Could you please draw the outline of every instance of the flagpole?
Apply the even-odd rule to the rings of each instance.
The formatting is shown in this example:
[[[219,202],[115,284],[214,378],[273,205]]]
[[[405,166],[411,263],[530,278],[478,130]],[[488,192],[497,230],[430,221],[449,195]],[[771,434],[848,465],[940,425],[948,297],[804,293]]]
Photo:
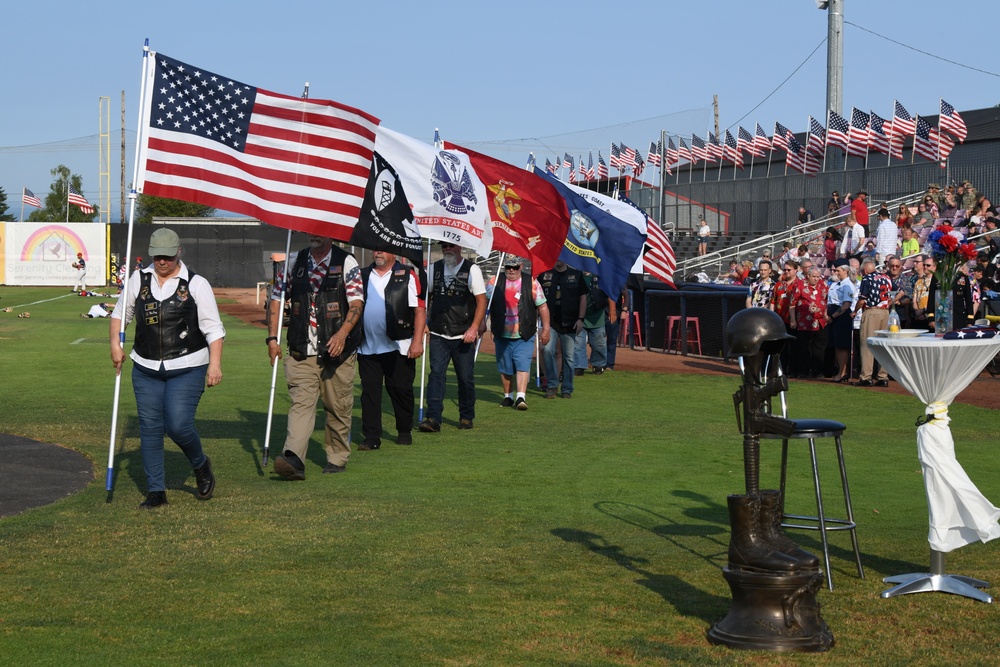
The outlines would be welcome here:
[[[915,163],[916,145],[916,126],[919,122],[919,114],[914,117],[914,132],[912,144],[911,155],[911,166]]]
[[[19,222],[23,222],[24,203],[24,199],[26,195],[25,189],[23,185],[22,188],[22,195],[21,210],[20,215]]]
[[[720,166],[718,175],[717,182],[721,182],[721,175],[724,163],[725,157],[725,148],[723,142],[723,150],[722,155],[719,156],[719,162]],[[716,137],[716,138],[718,142],[718,137]]]
[[[420,333],[423,339],[425,354],[421,355],[421,371],[420,394],[418,421],[423,421],[424,413],[424,403],[426,372],[426,364],[429,353],[429,349],[427,346],[429,334],[425,325],[425,332]],[[428,238],[426,266],[428,270],[433,269],[430,262],[432,241]],[[426,286],[424,286],[425,290],[425,300],[431,295],[426,294]]]
[[[272,363],[271,379],[267,413],[265,435],[262,457],[262,467],[268,467],[270,437],[271,433],[278,363],[276,358]],[[281,288],[277,317],[278,323],[276,344],[281,348],[281,336],[284,323],[285,286],[287,283],[290,270],[290,248],[292,233],[290,228],[287,233],[285,257],[285,264],[283,274],[284,283]],[[271,316],[270,307],[267,316]]]
[[[136,145],[132,186],[129,195],[130,205],[126,246],[125,263],[126,270],[119,298],[122,303],[122,317],[119,335],[119,344],[124,352],[126,337],[125,330],[129,280],[130,276],[128,269],[133,238],[135,209],[137,197],[136,187],[139,175],[139,161],[141,148],[144,141],[144,117],[148,74],[151,64],[148,38],[144,41],[139,111],[137,122]],[[114,463],[121,385],[121,371],[116,372],[113,394],[113,401],[106,475],[107,502],[111,502],[114,478]],[[67,217],[68,213],[68,189],[67,191]]]
[[[768,164],[766,174],[766,178],[769,178],[770,174],[773,152],[774,154],[773,142],[773,136],[776,135],[777,133],[777,129],[775,126],[774,135],[772,135],[772,139],[770,143],[771,144],[768,153]]]
[[[69,179],[67,176],[66,185],[66,223],[68,223],[69,213]]]
[[[663,176],[663,171],[665,167],[665,156],[664,154],[666,142],[666,134],[665,130],[661,129],[659,148],[660,150],[660,176],[658,217],[662,221],[665,217],[665,184]]]
[[[488,316],[493,299],[496,295],[496,286],[497,288],[500,273],[503,269],[503,263],[506,256],[506,252],[501,252],[496,272],[493,283],[494,287],[488,300],[486,310]],[[474,357],[474,364],[478,357],[483,338],[483,336],[480,336],[477,341]],[[493,335],[495,341],[495,332],[490,331]]]

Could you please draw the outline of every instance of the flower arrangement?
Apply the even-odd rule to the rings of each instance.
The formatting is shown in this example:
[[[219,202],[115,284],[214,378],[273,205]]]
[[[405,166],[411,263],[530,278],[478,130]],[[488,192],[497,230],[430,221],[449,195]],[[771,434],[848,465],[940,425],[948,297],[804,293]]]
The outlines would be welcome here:
[[[923,250],[931,255],[937,263],[937,268],[934,275],[940,288],[944,290],[950,290],[955,280],[960,264],[975,260],[977,256],[977,250],[974,243],[964,241],[963,235],[948,224],[942,224],[929,234]]]

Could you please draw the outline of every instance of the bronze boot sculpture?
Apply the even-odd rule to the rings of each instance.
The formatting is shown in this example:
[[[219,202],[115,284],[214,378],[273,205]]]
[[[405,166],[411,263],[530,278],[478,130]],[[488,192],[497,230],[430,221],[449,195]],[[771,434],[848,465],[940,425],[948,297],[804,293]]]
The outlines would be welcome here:
[[[803,571],[818,572],[820,568],[817,556],[803,549],[784,534],[781,526],[783,519],[782,504],[779,490],[761,490],[760,495],[760,530],[764,540],[774,549],[798,561]]]
[[[767,538],[768,534],[762,528],[760,498],[746,495],[729,495],[728,500],[731,528],[731,538],[729,546],[729,564],[731,568],[754,572],[778,574],[795,574],[801,569],[800,562],[794,557],[781,552]]]

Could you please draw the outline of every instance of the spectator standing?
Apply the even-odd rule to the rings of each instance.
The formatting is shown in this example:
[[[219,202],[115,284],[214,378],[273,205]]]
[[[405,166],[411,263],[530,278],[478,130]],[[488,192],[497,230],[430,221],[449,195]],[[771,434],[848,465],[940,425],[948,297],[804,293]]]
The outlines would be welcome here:
[[[552,334],[544,349],[546,385],[545,399],[555,398],[558,393],[563,398],[571,398],[574,389],[575,349],[576,336],[582,329],[587,306],[587,292],[582,271],[573,268],[558,260],[553,269],[540,275],[539,279],[548,305]],[[561,373],[557,368],[556,358],[561,352]]]
[[[929,322],[926,310],[928,305],[930,285],[932,280],[932,274],[936,267],[933,259],[923,255],[918,255],[915,259],[913,266],[913,273],[911,303],[911,318],[909,327],[929,330]]]
[[[771,300],[772,308],[781,318],[789,335],[794,339],[795,333],[791,326],[791,298],[796,285],[798,264],[793,260],[788,260],[783,263],[782,273],[775,283]],[[797,375],[797,354],[794,340],[790,340],[784,347],[781,354],[781,364],[789,376]]]
[[[443,257],[433,264],[428,276],[427,328],[430,333],[429,351],[431,370],[427,386],[427,414],[418,427],[421,432],[432,433],[439,432],[442,421],[446,376],[449,363],[453,363],[458,385],[459,429],[472,429],[474,425],[476,394],[474,376],[475,346],[486,313],[487,301],[485,285],[480,267],[462,256],[460,247],[452,243],[441,241],[440,246]]]
[[[800,378],[821,378],[826,345],[826,326],[829,318],[827,314],[828,288],[818,267],[810,267],[807,273],[806,279],[798,281],[791,297],[790,312],[790,324],[795,331],[797,348],[799,353],[798,374]]]
[[[832,267],[839,254],[839,249],[842,238],[838,230],[831,226],[826,229],[823,236],[823,252],[828,266]]]
[[[391,401],[399,445],[411,445],[414,419],[414,385],[416,361],[423,353],[423,333],[426,323],[425,303],[419,297],[419,281],[413,269],[398,262],[394,254],[382,251],[373,251],[373,264],[361,271],[365,289],[363,326],[365,335],[357,356],[361,388],[362,441],[358,446],[359,450],[378,450],[381,446],[383,385]]]
[[[757,280],[753,282],[748,290],[746,301],[746,308],[764,308],[773,310],[772,301],[775,285],[772,273],[772,266],[770,260],[762,260],[758,268],[759,272],[759,276]]]
[[[851,375],[849,365],[853,334],[851,310],[856,291],[854,284],[850,279],[849,262],[844,259],[837,259],[833,265],[835,280],[829,287],[827,312],[829,317],[828,335],[835,352],[837,374],[832,378],[833,382],[847,382]]]
[[[898,251],[898,228],[895,222],[890,220],[888,211],[883,209],[879,211],[876,241],[876,253],[879,261],[883,264],[890,255],[895,255]]]
[[[277,341],[278,328],[284,319],[279,307],[283,291],[290,305],[287,341],[288,355],[283,361],[290,401],[286,438],[281,455],[274,459],[274,472],[286,480],[304,480],[306,453],[316,422],[316,403],[321,399],[325,413],[325,450],[327,463],[322,472],[327,474],[344,472],[350,456],[350,441],[356,359],[356,351],[363,337],[361,321],[364,297],[364,288],[359,267],[353,255],[334,245],[331,238],[310,234],[308,247],[298,252],[286,278],[283,266],[276,277],[267,318],[268,334],[266,341],[271,364],[283,356]]]
[[[862,189],[857,194],[855,198],[851,203],[851,210],[857,222],[862,228],[863,234],[868,235],[869,214],[867,202],[868,192]]]
[[[860,379],[856,386],[869,387],[874,385],[883,387],[888,386],[888,374],[884,368],[879,368],[877,380],[873,383],[874,357],[866,341],[870,337],[874,336],[876,331],[886,329],[888,324],[891,281],[885,274],[878,271],[875,261],[871,259],[865,259],[861,266],[864,275],[859,288],[857,304],[854,310],[862,312],[860,333],[861,343],[861,370]]]
[[[711,235],[711,230],[708,224],[705,220],[703,214],[699,214],[699,228],[697,233],[698,237],[698,255],[703,256],[707,254],[707,248],[708,240]]]
[[[844,237],[840,247],[840,255],[842,258],[849,259],[859,253],[865,247],[865,232],[863,228],[859,226],[855,217],[852,213],[846,218],[845,223]]]

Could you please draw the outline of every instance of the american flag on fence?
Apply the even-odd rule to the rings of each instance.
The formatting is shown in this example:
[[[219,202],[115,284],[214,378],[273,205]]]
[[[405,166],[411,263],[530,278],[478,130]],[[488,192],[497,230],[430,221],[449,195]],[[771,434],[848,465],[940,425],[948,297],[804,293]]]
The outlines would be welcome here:
[[[869,115],[853,107],[848,135],[848,144],[847,151],[849,155],[863,157],[867,157],[868,139],[868,133]]]
[[[940,112],[939,125],[941,130],[949,133],[962,144],[968,133],[966,124],[960,115],[951,105],[942,99],[940,101]]]
[[[592,153],[592,150],[588,154],[588,166],[586,171],[586,175],[588,179],[594,179],[596,175]]]
[[[771,143],[769,139],[760,124],[756,122],[756,128],[754,138],[754,147],[764,155],[771,147]]]
[[[635,159],[636,153],[635,149],[630,148],[623,143],[621,143],[621,160],[623,168],[627,169],[635,165]]]
[[[708,135],[707,147],[710,157],[720,161],[723,156],[725,150],[716,136],[710,131]]]
[[[689,148],[682,137],[678,137],[678,147],[677,151],[679,159],[683,159],[689,162],[693,162],[693,157],[691,152]]]
[[[806,148],[808,152],[822,157],[825,153],[825,149],[826,131],[822,124],[810,115],[809,120],[810,128]]]
[[[870,117],[868,144],[869,148],[884,154],[891,154],[893,157],[902,158],[901,149],[899,155],[894,154],[890,145],[889,137],[885,130],[885,124],[887,121],[879,116],[875,112],[871,112]],[[891,133],[891,125],[889,129]]]
[[[378,119],[359,110],[326,100],[312,100],[267,92],[150,51],[153,62],[147,72],[148,94],[142,111],[147,131],[141,148],[138,192],[149,195],[179,199],[259,218],[268,224],[348,240],[358,220],[371,168]]]
[[[612,142],[610,150],[610,166],[620,171],[623,171],[622,159],[620,149],[618,145]]]
[[[647,156],[647,162],[653,166],[660,166],[661,160],[661,141],[653,142],[651,140]]]
[[[609,174],[608,168],[599,150],[597,173],[598,179],[604,179],[608,178]]]
[[[714,158],[710,158],[705,142],[701,138],[696,135],[692,134],[691,145],[690,151],[695,161],[700,160],[708,162],[709,161],[714,162]]]
[[[753,156],[760,157],[766,157],[766,152],[758,148],[753,136],[748,131],[741,127],[738,128],[739,140],[742,144],[742,150]]]
[[[914,152],[928,160],[938,162],[938,143],[935,137],[937,133],[932,133],[932,127],[922,118],[917,116],[915,120]]]
[[[849,126],[847,120],[831,109],[828,114],[828,123],[826,139],[827,146],[833,146],[848,152],[848,140]]]
[[[23,204],[31,206],[38,208],[42,208],[42,204],[40,199],[31,191],[24,187],[23,186],[22,200]]]
[[[893,122],[892,123],[893,134],[902,137],[914,135],[915,131],[916,122],[902,105],[898,101],[894,100]]]
[[[86,214],[91,214],[95,212],[93,207],[80,192],[70,185],[68,189],[68,202],[79,207],[82,212]]]
[[[787,151],[788,145],[788,137],[793,134],[784,126],[778,122],[775,122],[774,134],[771,141],[772,150],[782,149]]]
[[[672,287],[675,287],[672,277],[676,267],[676,258],[668,238],[659,225],[647,215],[647,235],[646,244],[647,248],[644,254],[643,262],[645,270],[653,277]]]
[[[730,161],[742,170],[744,166],[743,156],[739,150],[738,145],[736,141],[730,132],[726,129],[725,133],[724,146],[724,153],[723,158]]]

